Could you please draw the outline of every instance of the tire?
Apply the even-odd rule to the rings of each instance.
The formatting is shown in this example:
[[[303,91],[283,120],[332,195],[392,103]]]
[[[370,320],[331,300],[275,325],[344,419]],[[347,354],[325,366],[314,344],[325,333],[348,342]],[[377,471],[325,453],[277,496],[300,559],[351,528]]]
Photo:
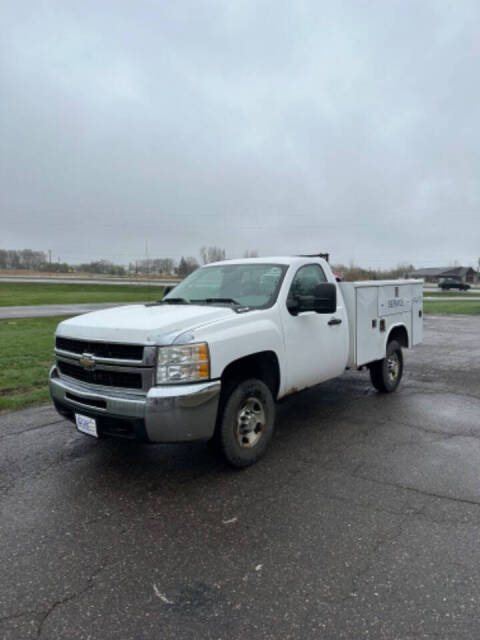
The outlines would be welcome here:
[[[403,373],[403,356],[400,344],[397,341],[393,340],[387,344],[386,356],[384,359],[376,361],[370,366],[370,375],[373,386],[381,393],[390,393],[396,390],[401,380]]]
[[[215,447],[230,465],[237,468],[245,468],[257,462],[265,453],[274,431],[275,411],[275,404],[271,391],[267,385],[260,380],[252,378],[239,382],[227,389],[221,408],[214,438]]]

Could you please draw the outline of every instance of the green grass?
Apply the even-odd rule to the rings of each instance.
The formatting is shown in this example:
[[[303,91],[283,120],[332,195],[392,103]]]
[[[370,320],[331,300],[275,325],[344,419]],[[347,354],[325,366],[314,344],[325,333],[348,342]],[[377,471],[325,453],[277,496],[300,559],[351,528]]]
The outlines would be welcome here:
[[[50,317],[13,320],[0,320],[0,410],[17,409],[49,401],[49,397],[47,383],[48,371],[54,360],[53,353],[53,335],[57,324],[66,317]]]
[[[480,301],[470,301],[466,300],[450,301],[430,301],[426,300],[424,303],[424,312],[427,314],[452,314],[475,315],[480,315]]]
[[[30,305],[109,302],[133,302],[152,301],[162,299],[163,287],[154,284],[146,286],[67,283],[69,284],[53,283],[9,283],[0,283],[0,306],[26,306]]]

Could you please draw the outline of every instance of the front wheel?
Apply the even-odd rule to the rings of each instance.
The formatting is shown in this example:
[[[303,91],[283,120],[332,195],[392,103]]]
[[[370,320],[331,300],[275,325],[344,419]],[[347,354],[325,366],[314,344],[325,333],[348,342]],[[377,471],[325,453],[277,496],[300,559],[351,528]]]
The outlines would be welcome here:
[[[374,362],[370,366],[370,375],[373,386],[379,391],[383,393],[390,393],[396,390],[401,380],[403,373],[403,356],[401,346],[398,342],[392,340],[387,346],[386,356],[384,359]]]
[[[260,380],[252,378],[239,383],[228,391],[217,424],[215,439],[222,455],[231,466],[242,468],[252,465],[263,456],[272,437],[274,429],[275,411],[275,404],[269,387]]]

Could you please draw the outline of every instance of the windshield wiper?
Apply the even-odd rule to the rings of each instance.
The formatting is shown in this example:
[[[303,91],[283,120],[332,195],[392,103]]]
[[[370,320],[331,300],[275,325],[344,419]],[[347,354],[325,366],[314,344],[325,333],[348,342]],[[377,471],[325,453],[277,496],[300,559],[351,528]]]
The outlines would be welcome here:
[[[172,298],[167,298],[162,300],[161,303],[166,304],[190,304],[190,302],[184,298],[178,297],[170,297]]]
[[[241,303],[240,303],[236,300],[232,298],[214,297],[216,298],[206,298],[204,301],[207,303],[219,303],[234,304],[241,307]]]

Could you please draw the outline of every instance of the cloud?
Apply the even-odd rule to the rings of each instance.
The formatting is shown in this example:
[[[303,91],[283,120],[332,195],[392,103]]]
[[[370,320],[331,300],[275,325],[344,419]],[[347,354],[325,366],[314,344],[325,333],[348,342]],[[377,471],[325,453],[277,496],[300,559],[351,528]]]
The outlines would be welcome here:
[[[0,110],[2,137],[0,176],[0,245],[11,248],[51,249],[64,260],[77,261],[106,256],[121,263],[141,257],[148,237],[151,256],[195,255],[201,245],[224,245],[229,256],[241,255],[245,248],[258,249],[262,255],[329,250],[337,261],[354,260],[372,266],[408,261],[420,265],[447,264],[454,259],[469,263],[477,259],[480,224],[478,89],[475,72],[480,54],[476,31],[480,10],[478,2],[310,2],[166,3],[138,2],[26,3],[10,4],[0,27],[2,95]]]

